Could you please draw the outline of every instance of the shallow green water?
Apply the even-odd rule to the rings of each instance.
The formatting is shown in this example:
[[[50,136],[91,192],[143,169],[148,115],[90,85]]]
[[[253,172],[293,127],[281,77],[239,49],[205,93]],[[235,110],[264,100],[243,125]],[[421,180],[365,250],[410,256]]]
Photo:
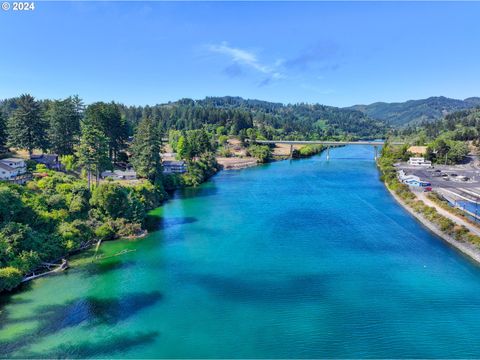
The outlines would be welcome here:
[[[111,357],[134,358],[165,357],[238,357],[242,358],[311,357],[418,357],[480,357],[480,269],[423,228],[394,202],[378,179],[371,147],[346,147],[332,151],[330,162],[325,161],[324,155],[305,160],[281,162],[235,172],[222,172],[200,188],[188,190],[155,212],[162,217],[158,230],[144,240],[107,242],[100,250],[106,254],[114,254],[124,249],[137,249],[129,254],[94,263],[86,256],[75,261],[77,265],[64,274],[34,281],[21,292],[1,298],[0,329],[0,354],[4,357]]]

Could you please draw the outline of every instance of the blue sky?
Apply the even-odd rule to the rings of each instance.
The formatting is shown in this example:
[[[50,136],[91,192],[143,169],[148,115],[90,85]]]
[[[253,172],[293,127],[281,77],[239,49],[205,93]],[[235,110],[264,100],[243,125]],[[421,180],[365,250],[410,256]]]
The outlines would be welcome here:
[[[457,98],[480,96],[480,3],[412,2],[305,2],[194,2],[37,2],[35,11],[28,13],[0,11],[0,33],[2,37],[0,56],[0,98],[16,96],[22,93],[30,93],[38,98],[59,98],[78,93],[86,102],[113,100],[138,105],[159,103],[186,97],[198,99],[207,96],[233,95],[287,103],[304,102],[342,106],[379,101],[399,101],[441,95]]]

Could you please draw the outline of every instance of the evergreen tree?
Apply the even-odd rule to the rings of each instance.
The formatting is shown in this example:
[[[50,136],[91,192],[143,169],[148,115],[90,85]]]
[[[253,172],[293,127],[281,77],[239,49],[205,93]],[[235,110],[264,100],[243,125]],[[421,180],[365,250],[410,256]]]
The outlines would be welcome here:
[[[2,152],[6,150],[6,146],[7,138],[5,130],[6,130],[6,126],[4,117],[1,111],[0,112],[0,152]]]
[[[108,155],[108,139],[102,131],[88,123],[83,123],[81,129],[81,136],[79,145],[76,148],[76,155],[78,158],[78,162],[80,166],[84,167],[87,173],[89,189],[91,186],[91,179],[93,173],[95,175],[97,185],[101,172],[111,166]]]
[[[128,128],[125,121],[122,117],[118,106],[113,102],[111,103],[97,102],[88,106],[85,113],[85,120],[103,132],[108,137],[108,153],[111,161],[115,161],[119,152],[125,148],[125,143],[128,137]]]
[[[17,101],[17,108],[13,113],[9,120],[7,125],[8,129],[8,146],[28,150],[29,154],[31,155],[34,149],[37,148],[45,149],[47,147],[46,130],[45,123],[42,118],[39,103],[31,95],[23,94]]]
[[[82,100],[78,95],[74,95],[74,96],[70,98],[72,103],[74,107],[74,110],[77,115],[80,119],[82,119],[84,114],[85,108],[84,104]]]
[[[187,142],[185,135],[181,135],[178,140],[177,146],[176,146],[178,158],[183,159],[189,160],[191,158],[190,154],[189,145]]]
[[[132,155],[131,162],[135,170],[139,176],[149,179],[153,183],[159,183],[161,180],[162,169],[160,156],[161,138],[157,126],[151,118],[146,118],[141,120],[136,130],[131,148]]]
[[[66,99],[54,101],[49,108],[46,115],[47,119],[49,122],[48,136],[51,150],[60,155],[68,155],[73,154],[74,147],[78,141],[80,130],[80,126],[81,114],[79,113],[78,104],[73,98],[70,97]]]

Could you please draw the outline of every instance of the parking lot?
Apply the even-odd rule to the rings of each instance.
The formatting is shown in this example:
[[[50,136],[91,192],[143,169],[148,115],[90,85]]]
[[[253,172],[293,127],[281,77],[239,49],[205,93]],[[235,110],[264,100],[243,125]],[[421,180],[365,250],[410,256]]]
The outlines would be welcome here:
[[[409,165],[408,163],[400,163],[396,164],[397,170],[403,170],[406,175],[414,175],[419,177],[422,181],[426,181],[431,183],[432,190],[437,192],[453,203],[467,201],[475,204],[480,203],[480,169],[474,161],[460,165],[435,165],[431,167]]]

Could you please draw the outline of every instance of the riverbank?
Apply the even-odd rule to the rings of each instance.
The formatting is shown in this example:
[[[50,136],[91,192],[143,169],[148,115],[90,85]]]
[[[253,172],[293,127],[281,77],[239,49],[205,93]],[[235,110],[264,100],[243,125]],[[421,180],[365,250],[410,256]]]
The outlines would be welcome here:
[[[269,162],[281,161],[281,160],[306,158],[320,154],[326,149],[324,146],[298,145],[293,145],[291,149],[289,144],[278,144],[271,150],[271,156],[268,161]],[[265,164],[252,156],[246,156],[246,149],[242,149],[245,150],[239,156],[225,157],[216,157],[217,162],[223,170],[238,170]]]
[[[377,160],[377,165],[381,174],[381,180],[397,202],[411,214],[421,223],[431,231],[464,254],[468,256],[480,264],[480,236],[476,228],[472,230],[471,226],[461,219],[443,209],[439,209],[437,205],[429,201],[423,201],[424,197],[420,197],[407,186],[399,181],[398,177],[397,168],[393,165],[405,156],[406,147],[401,147],[391,146],[387,144],[382,150],[382,156]]]
[[[457,240],[452,236],[444,232],[436,225],[421,214],[416,212],[409,206],[392,190],[385,183],[385,186],[391,195],[401,206],[421,223],[425,227],[433,233],[452,246],[475,261],[480,264],[480,250],[472,244],[461,242]]]
[[[255,166],[259,165],[257,160],[255,158],[251,157],[237,158],[239,157],[217,157],[216,159],[222,170],[237,170]]]

